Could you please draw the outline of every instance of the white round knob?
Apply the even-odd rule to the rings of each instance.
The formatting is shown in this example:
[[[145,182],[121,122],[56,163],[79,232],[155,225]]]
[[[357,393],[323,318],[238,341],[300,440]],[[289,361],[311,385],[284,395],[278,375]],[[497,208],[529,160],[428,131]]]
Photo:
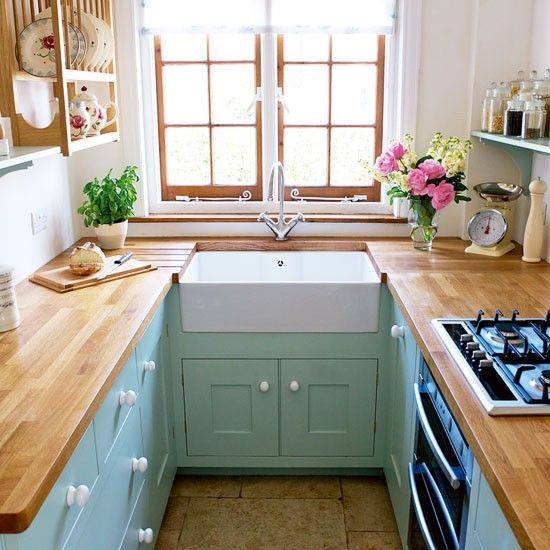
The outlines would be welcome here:
[[[298,381],[294,380],[292,382],[291,380],[289,387],[292,392],[297,392],[300,388]]]
[[[86,505],[89,500],[90,496],[90,491],[87,485],[79,485],[77,488],[72,485],[67,489],[66,502],[69,507],[75,504],[82,509]]]
[[[146,361],[144,364],[144,370],[150,372],[155,370],[156,369],[156,365],[155,361],[151,361]]]
[[[269,383],[267,381],[263,381],[259,384],[259,388],[261,392],[268,392],[268,391],[270,387]]]
[[[120,391],[119,396],[119,403],[121,406],[126,405],[130,407],[132,407],[136,402],[137,397],[136,393],[132,390],[127,390],[129,391]]]
[[[133,472],[138,472],[138,471],[143,474],[147,471],[148,465],[148,461],[146,457],[140,457],[139,459],[135,458],[132,459],[132,468]]]
[[[392,337],[397,339],[398,338],[403,338],[404,334],[404,328],[403,326],[393,325],[390,332]]]
[[[152,529],[151,528],[141,529],[140,527],[138,534],[138,539],[140,543],[143,542],[147,544],[151,544],[153,542],[154,534]]]

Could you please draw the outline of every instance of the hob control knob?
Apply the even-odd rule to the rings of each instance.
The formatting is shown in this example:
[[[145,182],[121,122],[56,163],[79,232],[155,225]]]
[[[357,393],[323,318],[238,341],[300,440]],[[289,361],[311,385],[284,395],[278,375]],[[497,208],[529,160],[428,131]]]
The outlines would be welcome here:
[[[469,334],[462,334],[460,337],[460,342],[463,344],[473,341],[473,335]]]
[[[493,366],[493,361],[489,359],[482,359],[479,363],[479,368],[489,368]]]
[[[479,349],[479,344],[476,342],[468,342],[466,345],[466,350],[472,352]]]
[[[472,359],[479,360],[480,360],[486,356],[486,355],[485,351],[481,350],[474,350],[472,354]]]

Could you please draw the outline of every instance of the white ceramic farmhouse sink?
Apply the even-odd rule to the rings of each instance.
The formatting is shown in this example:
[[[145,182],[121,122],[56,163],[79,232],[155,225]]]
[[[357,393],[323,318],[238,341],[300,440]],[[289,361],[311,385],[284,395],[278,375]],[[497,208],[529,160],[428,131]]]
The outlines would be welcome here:
[[[202,251],[195,254],[181,278],[179,287],[183,332],[376,332],[378,328],[380,291],[380,281],[367,254],[362,251],[295,251],[289,252],[255,251]]]

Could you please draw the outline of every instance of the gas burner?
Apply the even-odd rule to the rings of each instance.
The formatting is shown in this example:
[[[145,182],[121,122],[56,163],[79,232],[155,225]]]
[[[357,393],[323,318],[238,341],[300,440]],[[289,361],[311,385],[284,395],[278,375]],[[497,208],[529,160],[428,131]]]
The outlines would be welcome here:
[[[517,345],[522,344],[523,340],[517,336],[516,332],[510,331],[506,331],[504,330],[499,332],[501,332],[502,336],[493,331],[488,331],[489,338],[493,341],[499,344],[504,344],[505,338],[510,344]]]
[[[542,392],[546,387],[550,386],[550,370],[546,369],[541,371],[539,377],[531,379],[529,383],[533,387]]]

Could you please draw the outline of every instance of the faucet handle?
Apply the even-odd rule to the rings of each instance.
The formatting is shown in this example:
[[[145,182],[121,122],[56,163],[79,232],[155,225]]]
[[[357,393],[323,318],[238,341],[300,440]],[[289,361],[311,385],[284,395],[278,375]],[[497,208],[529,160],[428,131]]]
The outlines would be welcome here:
[[[260,213],[258,218],[257,221],[260,222],[265,222],[268,217],[266,212],[261,212],[263,213]]]
[[[306,217],[300,211],[296,216],[297,221],[301,222],[306,221]]]

